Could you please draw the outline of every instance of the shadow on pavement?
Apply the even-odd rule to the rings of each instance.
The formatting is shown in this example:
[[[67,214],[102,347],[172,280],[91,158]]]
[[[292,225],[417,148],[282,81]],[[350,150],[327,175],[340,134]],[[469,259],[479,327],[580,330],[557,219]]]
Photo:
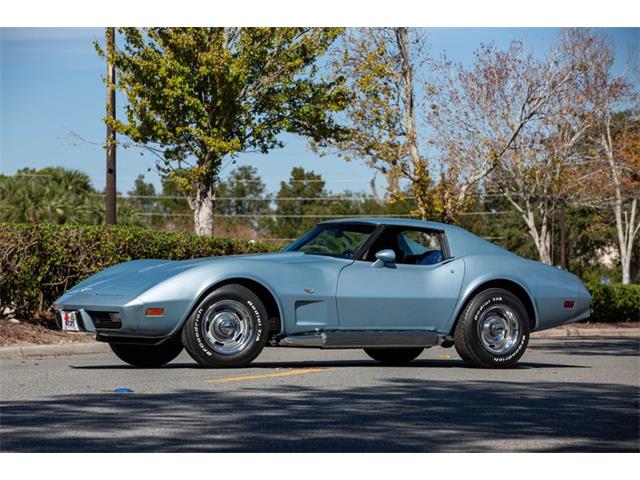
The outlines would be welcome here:
[[[447,360],[443,359],[435,360],[429,359],[417,360],[401,367],[395,366],[386,366],[372,360],[312,360],[290,361],[286,360],[268,361],[260,361],[259,356],[257,361],[252,362],[249,367],[229,369],[230,370],[263,369],[269,368],[273,369],[284,368],[315,368],[324,367],[343,368],[352,367],[405,369],[418,368],[468,368],[461,359]],[[575,368],[592,368],[588,366],[546,363],[519,362],[514,369]],[[106,364],[104,365],[71,365],[70,368],[80,370],[142,370],[139,368],[124,364]],[[204,369],[194,362],[173,362],[153,370],[172,369]]]
[[[203,390],[184,390],[159,394],[98,394],[59,396],[37,401],[1,403],[0,451],[93,451],[106,452],[129,451],[257,451],[261,452],[452,451],[639,451],[639,419],[638,388],[619,384],[569,383],[538,382],[534,384],[488,381],[443,381],[391,378],[375,386],[329,386],[312,387],[281,380],[259,385],[243,383],[230,390],[209,383]]]
[[[640,356],[640,340],[635,338],[612,338],[586,337],[572,338],[570,337],[563,341],[549,341],[539,340],[529,346],[528,349],[552,353],[588,356],[602,355],[623,356]]]

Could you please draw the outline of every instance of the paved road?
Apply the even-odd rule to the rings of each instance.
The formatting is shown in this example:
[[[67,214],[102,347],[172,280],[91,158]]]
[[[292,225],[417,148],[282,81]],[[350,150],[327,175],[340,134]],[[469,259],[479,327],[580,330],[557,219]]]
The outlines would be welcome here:
[[[517,369],[496,371],[465,368],[453,349],[432,348],[409,367],[382,367],[372,361],[361,351],[327,351],[267,348],[250,369],[208,370],[197,367],[185,353],[163,369],[139,370],[127,366],[109,354],[0,360],[0,451],[10,451],[640,451],[640,360],[638,339],[534,339]],[[135,393],[112,393],[118,387],[131,388]]]

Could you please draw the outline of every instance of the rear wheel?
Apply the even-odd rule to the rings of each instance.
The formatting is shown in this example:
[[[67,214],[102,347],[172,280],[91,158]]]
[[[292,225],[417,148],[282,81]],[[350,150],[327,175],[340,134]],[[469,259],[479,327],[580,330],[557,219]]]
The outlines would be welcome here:
[[[202,366],[219,368],[230,367],[243,367],[248,365],[259,355],[268,340],[269,326],[267,311],[260,299],[248,288],[235,284],[230,284],[213,291],[200,302],[185,324],[182,331],[182,342],[188,353]]]
[[[399,365],[408,364],[420,355],[425,348],[416,347],[418,348],[368,348],[364,350],[370,357],[379,362],[386,365]]]
[[[110,347],[117,357],[129,364],[136,367],[148,368],[161,366],[175,359],[181,352],[183,347],[180,341],[172,339],[158,345],[140,345],[109,343]]]
[[[504,289],[493,288],[481,292],[472,299],[462,313],[455,328],[454,336],[455,348],[465,363],[473,367],[492,368],[508,368],[514,366],[525,352],[528,342],[530,330],[529,317],[523,304],[516,296]]]

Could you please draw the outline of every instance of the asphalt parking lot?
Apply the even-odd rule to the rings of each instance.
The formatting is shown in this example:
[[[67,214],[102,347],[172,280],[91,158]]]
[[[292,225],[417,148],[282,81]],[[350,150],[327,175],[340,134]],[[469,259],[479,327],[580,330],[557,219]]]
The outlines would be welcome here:
[[[308,451],[317,452],[392,451],[421,452],[456,451],[640,451],[640,343],[638,339],[565,338],[561,339],[533,339],[518,368],[502,371],[465,368],[453,349],[429,348],[414,364],[404,367],[383,367],[368,358],[361,350],[331,351],[267,348],[249,369],[207,370],[199,367],[184,353],[165,368],[141,370],[127,366],[110,354],[5,359],[0,361],[0,451]],[[118,388],[131,389],[131,393],[113,393]]]

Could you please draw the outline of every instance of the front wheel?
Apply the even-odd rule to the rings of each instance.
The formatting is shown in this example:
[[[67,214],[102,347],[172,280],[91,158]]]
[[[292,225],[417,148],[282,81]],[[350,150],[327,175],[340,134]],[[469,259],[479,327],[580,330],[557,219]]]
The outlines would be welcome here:
[[[420,355],[425,348],[368,348],[364,350],[370,357],[379,362],[386,365],[401,365],[408,364]]]
[[[267,311],[260,299],[248,288],[235,284],[228,284],[212,292],[199,303],[184,325],[182,332],[182,342],[188,353],[202,366],[211,368],[242,367],[249,365],[260,353],[268,340],[269,328]]]
[[[170,339],[159,345],[144,345],[124,344],[110,343],[109,346],[118,358],[131,365],[137,367],[146,368],[159,367],[173,360],[179,355],[183,348],[181,342],[174,339]]]
[[[529,317],[523,304],[515,295],[504,289],[492,288],[478,293],[469,303],[460,316],[454,332],[455,349],[468,366],[486,368],[508,368],[514,366],[524,353],[528,343],[530,331]]]

